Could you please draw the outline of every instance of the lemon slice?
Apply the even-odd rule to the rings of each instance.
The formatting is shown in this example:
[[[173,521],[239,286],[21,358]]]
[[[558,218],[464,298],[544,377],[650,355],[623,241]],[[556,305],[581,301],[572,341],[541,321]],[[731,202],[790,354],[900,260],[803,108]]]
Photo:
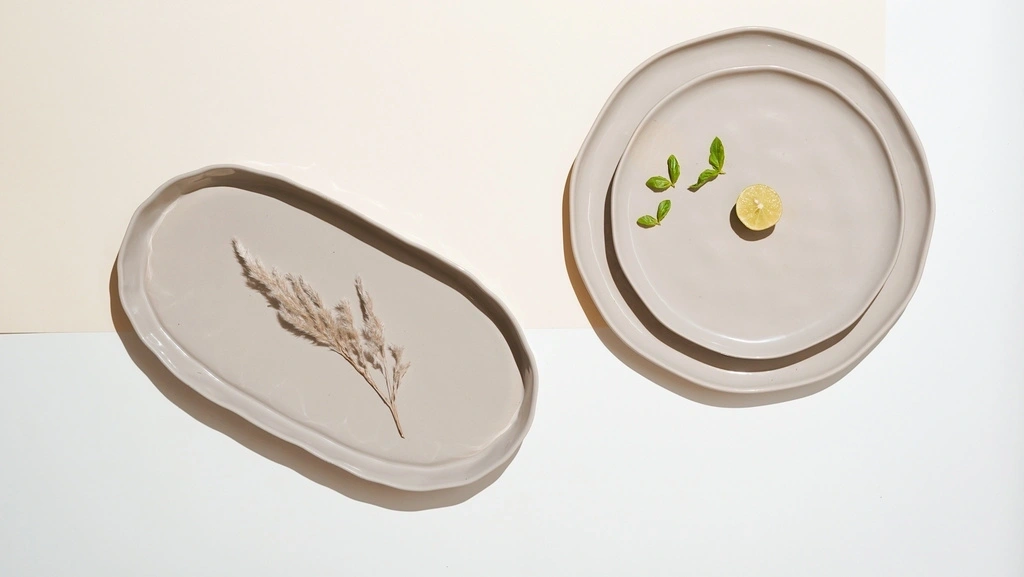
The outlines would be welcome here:
[[[780,196],[769,186],[762,184],[755,184],[743,189],[736,202],[736,213],[738,218],[744,226],[754,231],[762,231],[775,225],[782,216],[782,205]]]

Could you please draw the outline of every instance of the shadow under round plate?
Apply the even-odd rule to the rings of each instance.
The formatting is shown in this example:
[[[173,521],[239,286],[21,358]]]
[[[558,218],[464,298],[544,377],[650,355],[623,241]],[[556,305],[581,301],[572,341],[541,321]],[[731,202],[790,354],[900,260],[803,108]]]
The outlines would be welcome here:
[[[797,354],[839,334],[857,321],[875,297],[896,263],[904,228],[902,195],[891,155],[877,127],[852,102],[826,83],[782,67],[753,66],[728,69],[703,75],[672,92],[648,113],[629,141],[612,181],[611,216],[614,247],[622,270],[637,295],[658,321],[680,336],[722,355],[752,359],[771,359]],[[783,219],[756,243],[729,223],[739,191],[754,183],[769,183],[783,198]],[[686,188],[708,164],[708,144],[718,136],[726,144],[724,173],[692,193]],[[663,171],[668,154],[677,155],[683,172],[676,186],[658,194],[644,186],[648,176]],[[666,197],[673,205],[661,226],[640,228],[637,217]]]
[[[621,344],[653,365],[686,382],[725,392],[752,393],[827,386],[845,374],[873,349],[898,319],[917,287],[926,259],[934,218],[934,199],[925,156],[913,127],[891,93],[877,77],[853,59],[826,45],[778,30],[759,28],[741,28],[710,35],[669,48],[644,62],[620,83],[602,110],[580,150],[569,178],[569,236],[579,275],[599,312]],[[680,87],[703,75],[733,68],[777,65],[825,82],[856,105],[880,131],[890,151],[903,194],[903,237],[894,267],[867,310],[854,324],[835,336],[793,355],[770,359],[744,359],[723,355],[678,335],[657,319],[636,293],[623,272],[612,239],[610,191],[614,172],[633,132],[652,108]],[[726,142],[726,173],[729,169],[728,146]],[[788,219],[785,211],[780,226]],[[722,214],[723,223],[731,216]]]
[[[505,306],[467,272],[421,246],[405,240],[309,189],[272,175],[236,166],[213,166],[170,180],[141,205],[129,225],[117,262],[118,290],[126,316],[143,341],[176,377],[213,402],[232,411],[261,428],[367,480],[408,491],[428,491],[469,485],[503,466],[516,451],[530,427],[536,400],[536,365],[521,330]],[[236,238],[269,268],[301,277],[322,299],[323,311],[349,300],[357,326],[363,314],[353,279],[360,277],[388,342],[404,347],[403,357],[411,364],[394,396],[404,438],[386,402],[388,382],[396,382],[393,370],[371,374],[382,395],[337,350],[319,344],[277,312],[283,306],[248,281],[244,258],[231,244]],[[317,309],[306,301],[300,307]]]

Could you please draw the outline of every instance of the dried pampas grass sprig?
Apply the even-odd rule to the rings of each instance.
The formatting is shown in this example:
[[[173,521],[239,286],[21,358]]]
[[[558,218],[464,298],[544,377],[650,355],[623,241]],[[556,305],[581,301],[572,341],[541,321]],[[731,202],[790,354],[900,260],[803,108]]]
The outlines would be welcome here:
[[[344,358],[370,385],[390,411],[400,437],[405,437],[397,410],[397,390],[410,366],[409,362],[403,360],[404,347],[387,343],[384,334],[384,324],[374,311],[373,302],[360,277],[356,277],[355,284],[361,314],[362,328],[356,326],[351,305],[347,299],[343,299],[331,309],[325,307],[320,296],[301,276],[280,273],[274,268],[268,268],[237,239],[232,239],[232,245],[251,287],[260,291],[277,311],[281,321],[317,345],[328,348]],[[384,387],[379,385],[374,377],[379,372]]]

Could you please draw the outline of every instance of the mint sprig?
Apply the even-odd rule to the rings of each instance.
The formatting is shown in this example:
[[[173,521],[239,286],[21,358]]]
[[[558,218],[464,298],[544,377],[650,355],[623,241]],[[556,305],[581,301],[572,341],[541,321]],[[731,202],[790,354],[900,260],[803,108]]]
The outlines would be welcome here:
[[[671,201],[667,199],[659,203],[656,213],[657,216],[645,215],[636,220],[638,225],[643,228],[651,228],[660,225],[671,209]]]
[[[667,162],[669,178],[658,175],[650,177],[646,182],[646,186],[654,192],[662,192],[671,187],[675,187],[679,177],[680,173],[679,165],[678,161],[674,155],[670,155]]]
[[[695,183],[688,187],[691,192],[695,192],[709,182],[713,181],[720,175],[725,174],[724,169],[725,155],[724,146],[720,138],[716,136],[710,145],[709,163],[712,167],[701,172]]]

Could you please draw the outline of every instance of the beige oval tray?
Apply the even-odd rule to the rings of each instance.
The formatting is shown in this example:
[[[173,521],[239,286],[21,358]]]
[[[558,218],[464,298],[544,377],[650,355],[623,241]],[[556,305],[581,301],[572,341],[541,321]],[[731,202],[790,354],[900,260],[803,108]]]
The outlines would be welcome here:
[[[637,295],[663,325],[696,344],[730,357],[761,359],[791,356],[835,336],[856,322],[880,290],[896,262],[904,228],[902,195],[891,155],[877,127],[852,102],[828,84],[795,71],[773,66],[729,68],[693,79],[662,100],[646,116],[630,139],[613,178],[611,198],[612,233],[619,264]],[[755,233],[746,229],[732,211],[741,189],[755,183],[770,183],[783,198],[783,218],[773,229]],[[709,164],[709,144],[718,136],[725,143],[726,159],[723,174],[694,192],[686,189]],[[650,175],[665,174],[667,155],[676,154],[681,166],[680,183],[659,194],[644,186]],[[645,229],[637,225],[637,217],[650,213],[665,198],[672,206],[662,225]]]
[[[617,338],[643,360],[688,382],[721,391],[751,393],[830,384],[851,369],[881,340],[902,313],[913,294],[924,267],[934,219],[934,199],[925,156],[914,129],[891,94],[874,74],[847,56],[823,44],[777,30],[758,28],[741,28],[718,33],[669,48],[640,65],[616,88],[595,122],[576,159],[569,181],[569,235],[574,259],[593,302]],[[769,360],[739,359],[714,353],[670,331],[653,316],[626,280],[611,242],[609,191],[614,171],[631,135],[649,110],[677,88],[706,73],[742,66],[782,66],[827,82],[855,103],[880,130],[892,154],[904,199],[904,236],[894,268],[869,308],[852,327],[820,344],[794,355]]]
[[[425,248],[401,238],[327,198],[285,179],[239,166],[214,166],[180,176],[165,184],[140,206],[130,223],[117,260],[120,297],[131,324],[148,347],[178,378],[201,394],[273,434],[365,479],[402,489],[420,491],[467,485],[503,465],[516,451],[530,427],[536,400],[536,367],[523,333],[505,306],[466,271]],[[304,284],[268,281],[271,267],[302,278]],[[382,339],[375,332],[364,338],[360,327],[376,327],[374,319],[383,321],[383,354],[376,354]],[[350,302],[351,327],[333,307],[344,299]],[[403,346],[398,364],[387,345]],[[364,319],[360,305],[372,304],[372,314]],[[356,291],[355,278],[360,277],[366,300]],[[395,367],[410,363],[403,377]],[[255,257],[265,264],[260,278]],[[266,285],[278,286],[276,298]]]

